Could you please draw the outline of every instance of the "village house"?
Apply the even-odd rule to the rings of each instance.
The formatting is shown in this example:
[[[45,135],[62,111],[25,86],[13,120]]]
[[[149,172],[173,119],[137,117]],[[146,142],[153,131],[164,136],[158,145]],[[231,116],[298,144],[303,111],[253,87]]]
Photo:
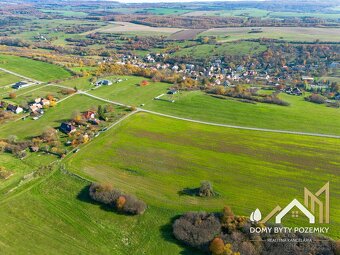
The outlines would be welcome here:
[[[95,85],[97,86],[104,85],[110,86],[111,84],[112,86],[112,82],[108,80],[101,80],[97,82],[96,83]]]
[[[285,91],[287,94],[301,96],[302,94],[301,90],[299,88],[295,87],[296,88],[287,88]]]
[[[21,106],[17,106],[10,104],[7,106],[7,110],[12,112],[16,114],[22,113],[23,112],[23,108],[19,107]]]
[[[29,108],[32,114],[44,114],[44,111],[42,109],[45,107],[49,107],[51,103],[50,100],[41,98],[36,98],[33,103],[29,105]]]
[[[85,111],[83,115],[86,120],[93,119],[95,118],[95,112],[93,111]]]
[[[13,89],[19,89],[30,86],[30,84],[24,81],[19,81],[21,82],[18,82],[13,85],[12,86]]]
[[[76,131],[76,127],[74,126],[70,123],[63,122],[60,126],[59,128],[60,130],[61,131],[66,134],[68,134],[72,133]]]

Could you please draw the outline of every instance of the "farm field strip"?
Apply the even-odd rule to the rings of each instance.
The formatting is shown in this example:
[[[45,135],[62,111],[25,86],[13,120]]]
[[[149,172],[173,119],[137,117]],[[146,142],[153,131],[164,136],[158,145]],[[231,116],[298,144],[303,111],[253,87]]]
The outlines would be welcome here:
[[[340,139],[340,136],[336,135],[325,134],[317,133],[302,132],[294,131],[281,130],[271,129],[262,128],[250,127],[233,125],[223,124],[211,122],[196,120],[191,119],[189,118],[179,117],[154,111],[148,110],[141,108],[137,108],[138,111],[143,112],[149,113],[174,119],[203,124],[208,125],[223,127],[238,129],[257,131],[288,134],[301,135],[310,136],[331,138]],[[126,107],[131,107],[130,105],[124,104],[114,101],[102,98],[91,94],[86,92],[80,92],[80,93],[93,98],[106,102]]]
[[[340,39],[340,28],[317,28],[295,27],[282,27],[278,28],[274,27],[261,27],[261,33],[249,33],[254,29],[259,29],[259,27],[241,27],[237,28],[215,28],[209,29],[200,34],[202,36],[228,36],[220,41],[230,41],[244,39],[254,39],[266,37],[267,38],[279,39],[295,41],[314,41],[318,39],[321,41],[327,41],[338,42]]]
[[[25,76],[22,75],[17,73],[4,68],[0,68],[0,70],[8,73],[22,78],[30,81],[34,81],[38,83],[44,83],[41,81],[39,81],[29,77]]]
[[[14,75],[2,70],[0,70],[0,89],[4,89],[9,87],[13,84],[21,80],[19,76]]]
[[[20,74],[21,77],[26,78],[32,79],[41,82],[46,82],[66,78],[71,76],[72,73],[60,66],[54,65],[50,63],[44,62],[23,57],[8,55],[0,54],[0,68],[1,68],[14,74]]]
[[[179,28],[159,27],[153,27],[126,22],[114,22],[104,27],[84,33],[82,34],[84,35],[96,32],[107,33],[116,33],[135,32],[145,32],[164,33],[171,34],[183,30],[183,28]]]

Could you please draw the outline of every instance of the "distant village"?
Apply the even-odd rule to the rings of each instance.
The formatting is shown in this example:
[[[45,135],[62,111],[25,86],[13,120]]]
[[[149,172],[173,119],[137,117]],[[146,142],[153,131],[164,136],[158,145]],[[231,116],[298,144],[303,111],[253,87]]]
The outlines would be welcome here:
[[[246,66],[238,65],[233,69],[229,67],[220,59],[216,59],[208,65],[201,65],[189,63],[181,64],[172,64],[167,61],[168,54],[151,53],[142,58],[131,54],[127,54],[123,56],[117,61],[109,57],[98,63],[113,63],[124,65],[129,64],[141,68],[149,68],[152,70],[157,70],[170,71],[182,75],[183,79],[190,78],[194,80],[204,80],[213,86],[234,86],[238,84],[252,84],[274,88],[276,87],[288,94],[302,96],[302,90],[318,93],[326,90],[330,87],[331,82],[327,80],[319,79],[310,76],[304,75],[299,76],[298,82],[295,74],[300,74],[317,68],[317,65],[283,65],[281,68],[284,75],[278,74],[269,66],[266,70],[259,71],[253,69],[251,63]],[[340,68],[340,62],[332,62],[329,66],[330,69],[336,69]],[[333,99],[340,100],[340,95],[338,92]]]

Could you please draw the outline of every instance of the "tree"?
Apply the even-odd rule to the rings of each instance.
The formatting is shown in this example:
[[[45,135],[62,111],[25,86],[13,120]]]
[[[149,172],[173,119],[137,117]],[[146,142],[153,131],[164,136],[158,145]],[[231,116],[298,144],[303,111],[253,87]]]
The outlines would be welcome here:
[[[54,101],[55,99],[53,95],[49,94],[50,95],[47,95],[46,99],[50,101]]]
[[[147,80],[143,80],[140,82],[140,86],[145,86],[149,85],[149,82]]]
[[[47,127],[43,132],[41,136],[41,139],[49,143],[53,141],[58,141],[59,138],[55,129],[51,127]]]
[[[121,210],[124,206],[126,202],[126,198],[124,196],[120,196],[117,200],[116,203],[116,207]]]
[[[204,181],[200,183],[202,184],[201,185],[199,191],[199,196],[210,197],[215,195],[214,191],[213,190],[212,184],[208,181]]]
[[[209,249],[212,253],[214,255],[220,255],[224,253],[224,242],[221,238],[217,237],[215,238],[214,238],[210,244]]]
[[[101,120],[106,120],[105,112],[105,108],[101,105],[99,105],[97,109],[98,115]]]
[[[57,101],[52,100],[54,101],[50,101],[50,107],[55,107],[57,103],[55,102]]]
[[[10,93],[9,94],[9,98],[14,99],[17,97],[16,93],[12,92]]]
[[[72,120],[76,122],[77,123],[81,122],[82,120],[82,116],[80,112],[78,111],[74,111],[72,115]]]

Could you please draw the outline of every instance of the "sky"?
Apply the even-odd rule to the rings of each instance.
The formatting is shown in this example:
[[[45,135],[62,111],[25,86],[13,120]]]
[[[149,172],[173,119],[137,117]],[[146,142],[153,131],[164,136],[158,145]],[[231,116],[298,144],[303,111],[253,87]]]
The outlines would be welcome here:
[[[119,2],[126,3],[144,3],[142,2],[149,3],[159,3],[176,2],[208,2],[225,1],[223,2],[232,1],[241,1],[239,0],[118,0]],[[263,0],[246,0],[249,1],[265,1]]]

